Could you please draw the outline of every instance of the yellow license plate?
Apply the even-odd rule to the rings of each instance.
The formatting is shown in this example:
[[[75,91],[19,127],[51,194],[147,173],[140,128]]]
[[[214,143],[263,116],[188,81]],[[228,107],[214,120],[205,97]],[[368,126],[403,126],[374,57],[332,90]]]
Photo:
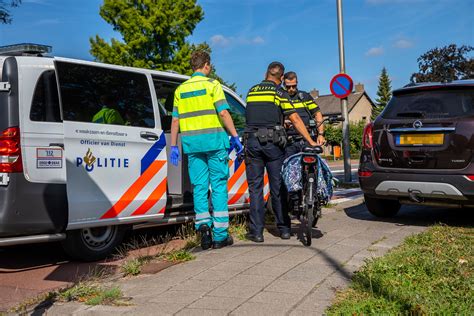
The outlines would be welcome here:
[[[396,144],[399,145],[442,145],[444,141],[444,134],[404,134],[400,135],[396,135]]]

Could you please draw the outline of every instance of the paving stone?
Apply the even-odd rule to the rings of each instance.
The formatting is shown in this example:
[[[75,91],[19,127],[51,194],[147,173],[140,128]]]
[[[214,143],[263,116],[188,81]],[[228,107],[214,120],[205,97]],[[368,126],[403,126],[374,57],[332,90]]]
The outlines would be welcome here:
[[[208,296],[204,296],[206,297],[201,298],[190,305],[186,307],[188,308],[201,309],[201,314],[204,308],[206,315],[208,310],[232,310],[236,308],[241,304],[247,300],[246,298],[224,297]]]
[[[187,303],[178,303],[174,301],[170,301],[166,303],[155,303],[151,302],[146,304],[138,304],[134,307],[133,312],[129,315],[173,315],[186,307]]]
[[[186,291],[191,289],[194,291],[200,291],[204,293],[208,292],[220,286],[220,285],[224,283],[224,281],[220,280],[204,280],[190,279],[192,280],[187,280],[171,288],[171,290],[180,291]]]
[[[302,299],[305,294],[298,295],[296,294],[289,295],[278,292],[265,291],[258,293],[247,301],[253,303],[258,303],[271,304],[275,306],[291,307],[292,306]]]
[[[54,316],[71,315],[76,314],[89,308],[91,307],[89,306],[75,302],[71,302],[69,303],[56,303],[48,309],[44,313],[49,316],[50,315]]]
[[[275,278],[281,275],[282,275],[289,270],[290,270],[290,267],[282,267],[265,265],[261,264],[258,264],[242,272],[242,274],[247,275],[255,275],[270,276],[274,276]]]
[[[72,313],[75,315],[112,315],[110,314],[119,315],[124,315],[129,314],[134,312],[135,308],[135,306],[128,306],[124,307],[120,306],[121,307],[111,306],[102,306],[98,305],[100,306],[95,306],[82,310]]]
[[[265,291],[285,293],[292,294],[305,294],[311,291],[311,290],[316,284],[315,282],[301,281],[288,280],[278,279],[265,288]]]
[[[233,315],[243,315],[241,316],[248,315],[252,316],[259,315],[273,315],[271,316],[285,315],[290,307],[286,308],[282,308],[282,307],[271,304],[258,303],[250,302],[246,302],[239,307],[230,314]]]
[[[197,300],[205,295],[205,293],[201,291],[197,291],[191,290],[181,291],[171,290],[158,295],[153,298],[149,299],[148,302],[157,303],[171,303],[169,302],[178,303],[189,304]]]
[[[255,263],[241,262],[236,262],[226,261],[222,263],[220,263],[210,268],[209,267],[209,271],[229,271],[239,273],[244,271],[255,265]]]
[[[210,280],[225,281],[230,279],[236,275],[239,274],[239,271],[235,271],[215,270],[208,270],[203,272],[202,272],[191,278],[191,279],[206,280]]]
[[[203,310],[203,309],[187,308],[183,309],[174,315],[183,316],[204,316],[202,315],[211,316],[222,316],[227,315],[229,314],[231,310],[215,310],[207,309]]]
[[[276,277],[272,276],[268,276],[248,275],[240,274],[225,282],[228,284],[233,284],[237,286],[261,287],[265,287],[276,279]]]
[[[258,292],[262,291],[263,287],[238,286],[233,284],[225,284],[206,294],[209,296],[226,297],[245,298],[247,299],[253,296]]]

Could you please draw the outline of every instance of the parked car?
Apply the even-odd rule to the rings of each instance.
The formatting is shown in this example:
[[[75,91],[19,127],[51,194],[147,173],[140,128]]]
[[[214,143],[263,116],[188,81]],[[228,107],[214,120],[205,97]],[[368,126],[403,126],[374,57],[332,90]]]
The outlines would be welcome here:
[[[399,210],[401,204],[410,204],[455,207],[474,207],[474,80],[462,80],[450,82],[410,84],[393,92],[393,96],[382,113],[371,123],[366,126],[363,135],[363,146],[359,167],[359,181],[364,194],[367,208],[374,216],[385,217],[394,216]]]

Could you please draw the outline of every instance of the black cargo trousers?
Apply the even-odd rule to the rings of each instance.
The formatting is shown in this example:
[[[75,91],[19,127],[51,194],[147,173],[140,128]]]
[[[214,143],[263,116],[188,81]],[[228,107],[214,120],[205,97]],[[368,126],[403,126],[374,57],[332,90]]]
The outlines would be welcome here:
[[[281,200],[282,194],[284,194],[281,173],[282,164],[285,158],[285,150],[276,145],[272,142],[268,142],[261,144],[255,136],[249,134],[246,143],[245,151],[246,175],[249,187],[250,203],[250,233],[256,235],[262,235],[264,227],[265,207],[265,203],[263,194],[264,182],[264,172],[266,168],[268,174],[270,190],[270,197],[276,221],[276,225],[281,233],[289,233],[291,228],[291,224],[287,209],[283,210]]]

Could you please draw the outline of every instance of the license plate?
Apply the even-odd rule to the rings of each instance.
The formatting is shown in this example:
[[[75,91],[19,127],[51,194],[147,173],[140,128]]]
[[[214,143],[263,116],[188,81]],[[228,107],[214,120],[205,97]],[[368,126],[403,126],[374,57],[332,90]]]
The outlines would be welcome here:
[[[411,145],[415,146],[430,145],[442,145],[444,141],[444,134],[403,134],[399,135],[396,135],[395,139],[396,145]]]

